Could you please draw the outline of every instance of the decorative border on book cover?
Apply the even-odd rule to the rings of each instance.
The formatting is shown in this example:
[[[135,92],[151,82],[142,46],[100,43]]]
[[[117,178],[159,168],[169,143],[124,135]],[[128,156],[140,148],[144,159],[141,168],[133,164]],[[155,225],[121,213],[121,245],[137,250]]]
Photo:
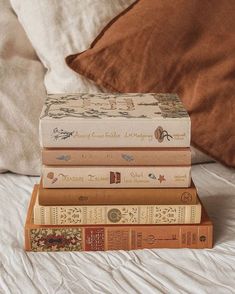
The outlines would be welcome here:
[[[115,225],[126,224],[170,224],[199,223],[201,218],[201,204],[195,205],[144,205],[136,206],[132,205],[112,206],[56,206],[49,207],[45,206],[35,206],[34,208],[35,224],[57,225],[88,224],[92,225],[109,224]]]
[[[82,251],[82,229],[74,228],[55,228],[57,229],[49,228],[40,228],[38,229],[30,229],[30,240],[32,251],[49,251],[47,250],[54,251]]]

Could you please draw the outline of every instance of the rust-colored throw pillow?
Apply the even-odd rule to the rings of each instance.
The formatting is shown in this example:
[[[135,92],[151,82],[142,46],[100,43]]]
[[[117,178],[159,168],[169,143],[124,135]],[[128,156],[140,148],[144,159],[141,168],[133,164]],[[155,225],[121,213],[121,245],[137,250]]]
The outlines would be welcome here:
[[[124,92],[175,92],[179,94],[191,117],[192,123],[192,144],[208,154],[229,166],[235,166],[235,30],[235,0],[229,0],[217,1],[205,0],[139,0],[132,7],[111,22],[94,41],[90,49],[80,54],[68,56],[66,60],[68,65],[77,72],[85,76],[111,91]]]

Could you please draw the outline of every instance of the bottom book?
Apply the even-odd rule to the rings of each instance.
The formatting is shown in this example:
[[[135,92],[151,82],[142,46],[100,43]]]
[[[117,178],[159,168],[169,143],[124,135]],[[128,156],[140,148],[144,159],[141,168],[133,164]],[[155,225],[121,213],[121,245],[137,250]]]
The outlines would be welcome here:
[[[82,225],[34,225],[33,209],[36,200],[37,192],[37,186],[35,186],[29,207],[25,227],[25,250],[38,252],[43,251],[93,251],[116,250],[128,250],[162,248],[192,248],[197,249],[208,248],[212,248],[213,244],[213,225],[203,207],[202,213],[202,220],[200,224],[186,225],[119,225],[121,226],[101,225],[90,226]]]

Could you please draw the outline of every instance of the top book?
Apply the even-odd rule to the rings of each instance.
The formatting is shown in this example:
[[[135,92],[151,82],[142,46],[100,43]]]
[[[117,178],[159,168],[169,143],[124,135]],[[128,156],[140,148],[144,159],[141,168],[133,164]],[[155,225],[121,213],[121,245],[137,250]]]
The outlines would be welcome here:
[[[94,94],[84,93],[76,94],[58,94],[48,95],[45,101],[40,118],[40,141],[42,147],[53,148],[108,147],[112,148],[125,147],[190,147],[190,119],[188,114],[183,106],[181,101],[176,94],[160,94],[150,93],[144,94],[140,93],[120,94],[98,93]]]

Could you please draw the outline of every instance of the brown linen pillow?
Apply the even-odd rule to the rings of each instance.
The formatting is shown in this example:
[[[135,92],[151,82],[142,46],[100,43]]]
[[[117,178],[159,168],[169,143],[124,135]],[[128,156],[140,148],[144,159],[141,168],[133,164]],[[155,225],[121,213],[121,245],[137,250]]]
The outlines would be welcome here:
[[[174,92],[179,94],[191,117],[192,125],[192,144],[204,152],[229,166],[235,166],[235,130],[234,126],[235,106],[235,0],[218,1],[204,0],[139,0],[133,6],[110,23],[95,40],[89,49],[80,54],[71,55],[66,58],[67,63],[72,69],[111,91],[120,92]]]

